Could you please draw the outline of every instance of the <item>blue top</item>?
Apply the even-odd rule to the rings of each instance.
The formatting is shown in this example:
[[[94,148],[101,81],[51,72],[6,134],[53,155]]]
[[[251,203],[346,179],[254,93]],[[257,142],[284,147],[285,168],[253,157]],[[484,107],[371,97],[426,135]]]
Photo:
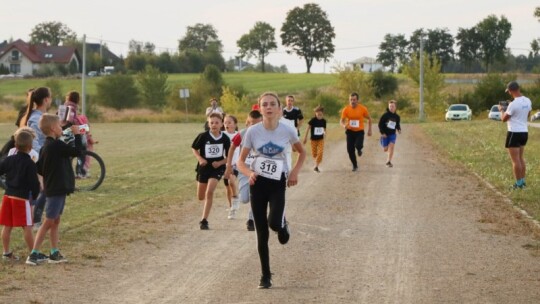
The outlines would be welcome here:
[[[39,127],[39,121],[41,117],[44,113],[39,110],[33,110],[27,122],[27,126],[32,128],[35,132],[36,133],[36,137],[33,141],[33,147],[32,147],[35,151],[39,152],[45,141],[46,136],[42,132]]]

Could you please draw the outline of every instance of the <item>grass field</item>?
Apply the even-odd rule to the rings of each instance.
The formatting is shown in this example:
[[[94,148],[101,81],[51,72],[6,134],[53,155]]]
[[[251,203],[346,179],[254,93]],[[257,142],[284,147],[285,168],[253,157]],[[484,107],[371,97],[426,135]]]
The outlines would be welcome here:
[[[527,171],[526,177],[528,188],[522,191],[510,191],[509,188],[515,181],[513,177],[510,159],[504,145],[507,130],[505,123],[483,120],[484,121],[434,123],[422,124],[423,128],[442,152],[461,166],[465,166],[471,171],[476,173],[503,193],[511,198],[514,203],[525,210],[536,219],[540,221],[540,190],[538,186],[540,182],[540,128],[529,127],[529,137],[525,152]],[[456,185],[456,191],[459,191],[459,185]]]
[[[265,91],[274,91],[280,93],[285,93],[294,94],[306,90],[328,86],[334,84],[336,80],[336,76],[329,74],[301,74],[251,73],[222,73],[225,83],[232,86],[242,86],[249,92],[257,95]],[[5,79],[0,81],[0,95],[5,96],[23,96],[27,89],[37,87],[44,86],[48,79]],[[181,84],[187,85],[193,80],[200,76],[198,74],[170,74],[168,78],[168,82],[171,87]],[[63,93],[73,90],[81,91],[81,79],[60,79],[62,87]],[[96,95],[96,83],[102,78],[98,77],[87,78],[87,93],[91,95]]]

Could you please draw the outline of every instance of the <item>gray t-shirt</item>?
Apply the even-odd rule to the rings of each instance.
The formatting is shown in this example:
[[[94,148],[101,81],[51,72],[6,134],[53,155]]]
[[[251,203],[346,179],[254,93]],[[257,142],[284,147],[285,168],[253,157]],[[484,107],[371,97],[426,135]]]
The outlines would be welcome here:
[[[295,129],[281,122],[280,122],[275,130],[266,130],[262,122],[249,127],[242,141],[244,147],[250,149],[252,154],[255,156],[255,160],[252,164],[250,168],[257,172],[256,167],[258,163],[256,159],[269,159],[280,162],[283,168],[282,172],[287,173],[292,169],[287,166],[286,155],[286,149],[288,145],[293,145],[299,141],[299,138]]]

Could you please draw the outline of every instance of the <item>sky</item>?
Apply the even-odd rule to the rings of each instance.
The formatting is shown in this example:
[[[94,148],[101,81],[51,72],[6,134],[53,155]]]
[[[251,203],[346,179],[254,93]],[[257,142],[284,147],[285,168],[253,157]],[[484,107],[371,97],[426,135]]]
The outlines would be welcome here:
[[[408,38],[415,29],[447,28],[454,37],[459,28],[470,28],[491,14],[498,16],[504,15],[512,25],[512,35],[508,43],[513,54],[528,54],[531,40],[540,37],[540,23],[533,15],[535,7],[540,6],[539,0],[380,0],[324,0],[314,1],[280,0],[269,1],[253,0],[179,0],[175,1],[153,0],[142,5],[137,1],[96,0],[92,1],[42,0],[11,1],[0,10],[0,40],[21,39],[27,41],[34,26],[43,22],[59,21],[65,24],[81,38],[85,33],[88,42],[98,43],[103,40],[116,55],[127,55],[129,40],[154,43],[157,52],[177,51],[179,41],[186,33],[187,27],[198,23],[213,24],[224,47],[223,55],[226,60],[238,54],[236,41],[259,21],[268,23],[275,28],[278,48],[266,58],[266,62],[277,66],[286,65],[290,73],[305,73],[306,67],[304,59],[294,54],[287,54],[285,47],[281,45],[280,30],[288,11],[308,3],[317,3],[326,13],[336,33],[334,57],[327,63],[313,62],[312,73],[329,73],[334,67],[365,56],[375,58],[385,34],[403,34]],[[257,63],[257,58],[250,58],[249,63]]]

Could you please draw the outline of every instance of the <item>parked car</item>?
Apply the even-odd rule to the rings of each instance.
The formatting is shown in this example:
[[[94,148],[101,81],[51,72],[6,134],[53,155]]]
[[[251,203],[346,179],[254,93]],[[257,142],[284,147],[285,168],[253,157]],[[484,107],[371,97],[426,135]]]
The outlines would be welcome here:
[[[531,116],[530,120],[531,122],[535,121],[540,120],[540,111],[538,111],[538,112]]]
[[[489,111],[488,115],[488,119],[495,120],[501,120],[501,113],[499,110],[499,109],[498,105],[493,105]]]
[[[464,104],[453,104],[446,110],[446,114],[445,117],[446,121],[455,120],[471,120],[472,118],[472,112],[468,105]]]
[[[90,71],[89,73],[88,71],[88,76],[90,77],[94,77],[98,76],[98,72],[96,71]]]

